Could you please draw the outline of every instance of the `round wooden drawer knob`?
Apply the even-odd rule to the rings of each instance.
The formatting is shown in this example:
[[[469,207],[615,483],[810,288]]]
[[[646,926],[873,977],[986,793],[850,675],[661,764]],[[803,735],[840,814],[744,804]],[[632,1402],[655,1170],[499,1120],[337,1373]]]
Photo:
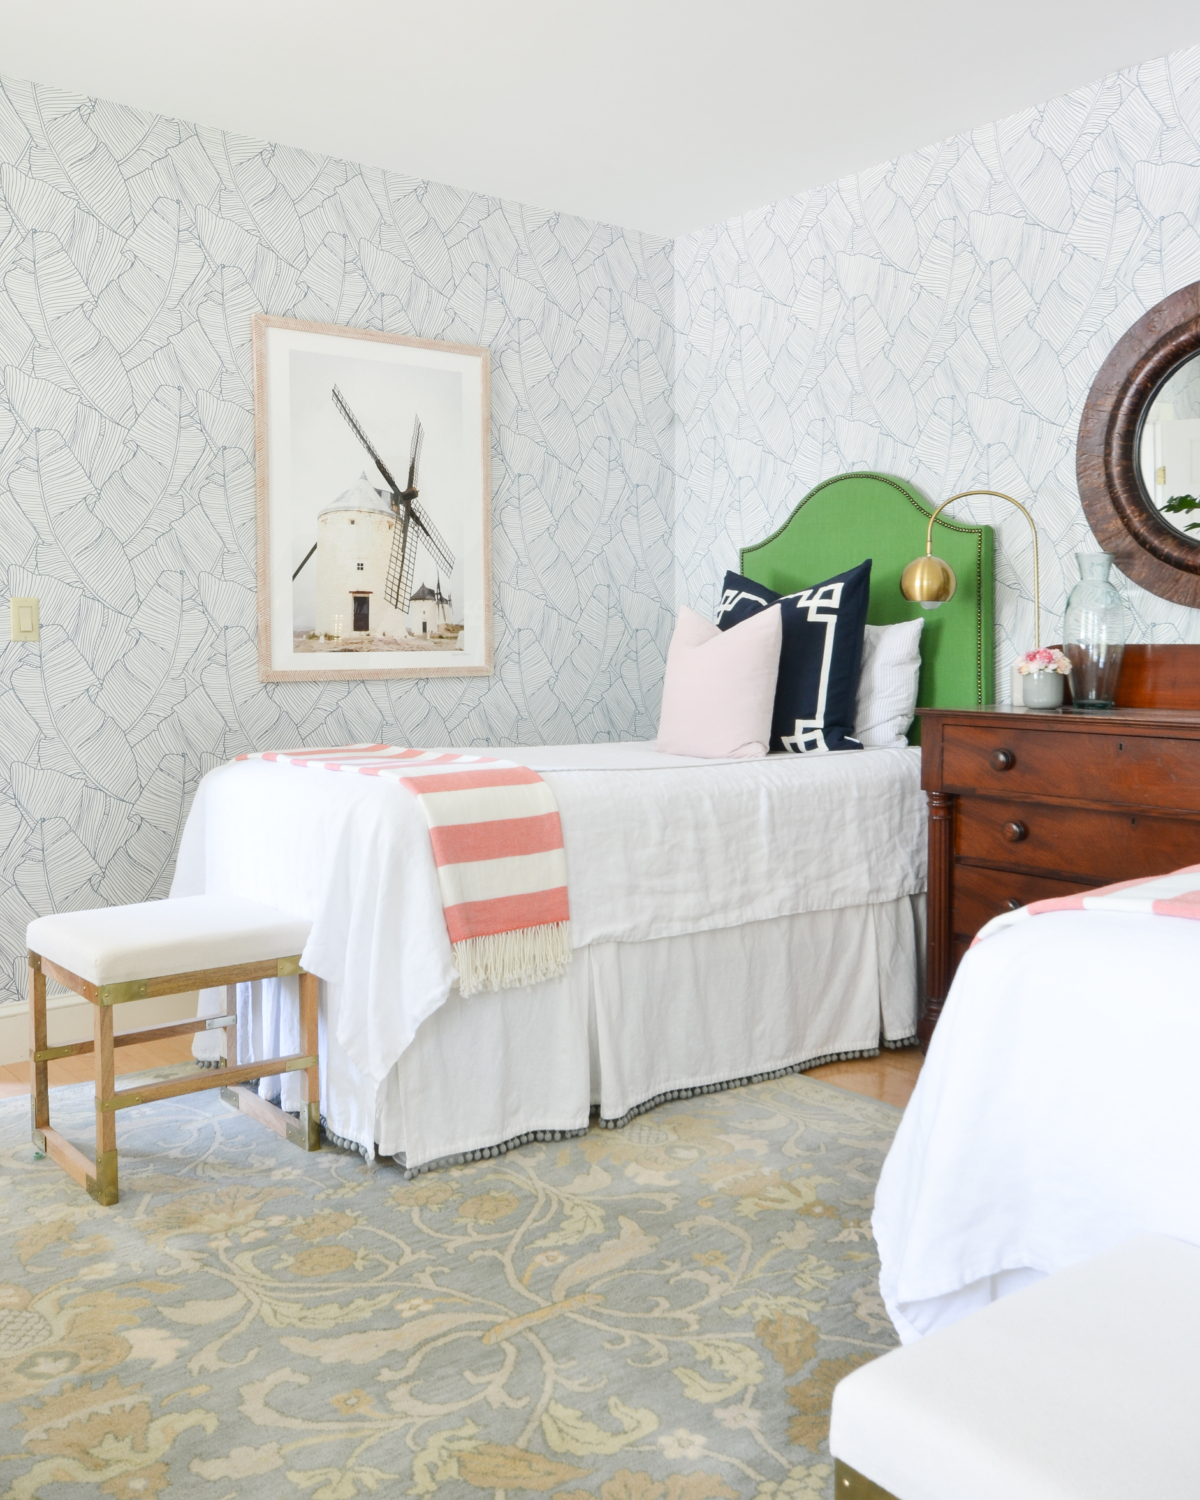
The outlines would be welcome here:
[[[992,769],[998,772],[1005,772],[1014,766],[1016,757],[1012,751],[1007,749],[996,749],[989,755],[989,763]]]
[[[1014,843],[1022,841],[1028,836],[1028,830],[1025,824],[1018,821],[1011,821],[1002,825],[1001,833],[1006,840]]]

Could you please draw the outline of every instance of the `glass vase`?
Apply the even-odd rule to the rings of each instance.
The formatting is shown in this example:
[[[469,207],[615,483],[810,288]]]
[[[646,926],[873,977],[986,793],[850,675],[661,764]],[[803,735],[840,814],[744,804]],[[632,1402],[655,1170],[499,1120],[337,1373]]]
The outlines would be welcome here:
[[[1071,685],[1074,706],[1079,709],[1100,710],[1113,708],[1125,637],[1125,618],[1121,596],[1108,578],[1114,555],[1101,554],[1076,554],[1081,578],[1069,595],[1064,623],[1064,651],[1071,663]]]

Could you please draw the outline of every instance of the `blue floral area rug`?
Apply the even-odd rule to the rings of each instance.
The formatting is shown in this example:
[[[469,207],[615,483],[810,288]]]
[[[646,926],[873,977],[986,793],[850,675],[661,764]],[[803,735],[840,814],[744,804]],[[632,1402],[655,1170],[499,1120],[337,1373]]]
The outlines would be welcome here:
[[[378,1493],[469,1500],[548,1494],[560,1500],[794,1500],[833,1494],[826,1438],[832,1387],[846,1373],[897,1343],[878,1296],[876,1254],[869,1227],[873,1190],[900,1111],[802,1077],[793,1076],[665,1105],[627,1125],[405,1180],[399,1169],[329,1148],[307,1156],[208,1093],[123,1111],[118,1122],[121,1202],[104,1210],[30,1145],[27,1100],[0,1101],[0,1493],[8,1500],[179,1497],[345,1500]],[[53,1123],[86,1150],[92,1125],[92,1087],[52,1090]]]

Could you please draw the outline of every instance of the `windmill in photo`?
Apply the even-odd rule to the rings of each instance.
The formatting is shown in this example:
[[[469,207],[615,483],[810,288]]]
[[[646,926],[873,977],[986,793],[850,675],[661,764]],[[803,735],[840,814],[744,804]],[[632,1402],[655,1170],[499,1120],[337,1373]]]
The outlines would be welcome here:
[[[436,570],[454,571],[454,554],[423,508],[417,504],[419,467],[424,434],[419,415],[414,420],[406,487],[401,488],[335,384],[332,390],[332,401],[371,459],[387,488],[380,488],[364,470],[354,484],[318,513],[318,541],[292,577],[296,577],[315,550],[317,577],[317,633],[322,636],[387,638],[391,645],[402,648],[410,628],[409,615],[418,551],[423,549]],[[427,640],[428,625],[419,634]]]
[[[443,632],[451,622],[452,598],[442,592],[439,573],[436,587],[432,589],[425,583],[411,593],[409,604],[408,629],[412,635],[434,635]]]

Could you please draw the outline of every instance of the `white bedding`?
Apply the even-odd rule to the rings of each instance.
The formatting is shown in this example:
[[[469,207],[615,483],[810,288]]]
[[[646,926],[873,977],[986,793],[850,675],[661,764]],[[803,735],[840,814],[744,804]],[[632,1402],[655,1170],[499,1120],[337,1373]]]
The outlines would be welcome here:
[[[1200,1193],[1196,1166],[1200,1105],[1194,1070],[1200,1050],[1200,922],[1110,911],[1044,914],[989,937],[968,952],[959,968],[918,1083],[882,1172],[873,1219],[885,1305],[903,1341],[910,1342],[1027,1283],[1152,1231],[1200,1244]]]
[[[715,763],[659,754],[649,744],[554,747],[497,752],[542,771],[558,802],[564,829],[574,945],[638,942],[738,926],[777,917],[899,900],[924,891],[925,799],[920,789],[920,752],[912,748]],[[403,789],[365,776],[303,772],[282,764],[235,762],[208,773],[199,789],[183,834],[172,895],[219,893],[253,897],[313,921],[304,966],[341,989],[335,1038],[363,1079],[382,1085],[425,1021],[448,1000],[454,976],[428,834],[415,800]]]

